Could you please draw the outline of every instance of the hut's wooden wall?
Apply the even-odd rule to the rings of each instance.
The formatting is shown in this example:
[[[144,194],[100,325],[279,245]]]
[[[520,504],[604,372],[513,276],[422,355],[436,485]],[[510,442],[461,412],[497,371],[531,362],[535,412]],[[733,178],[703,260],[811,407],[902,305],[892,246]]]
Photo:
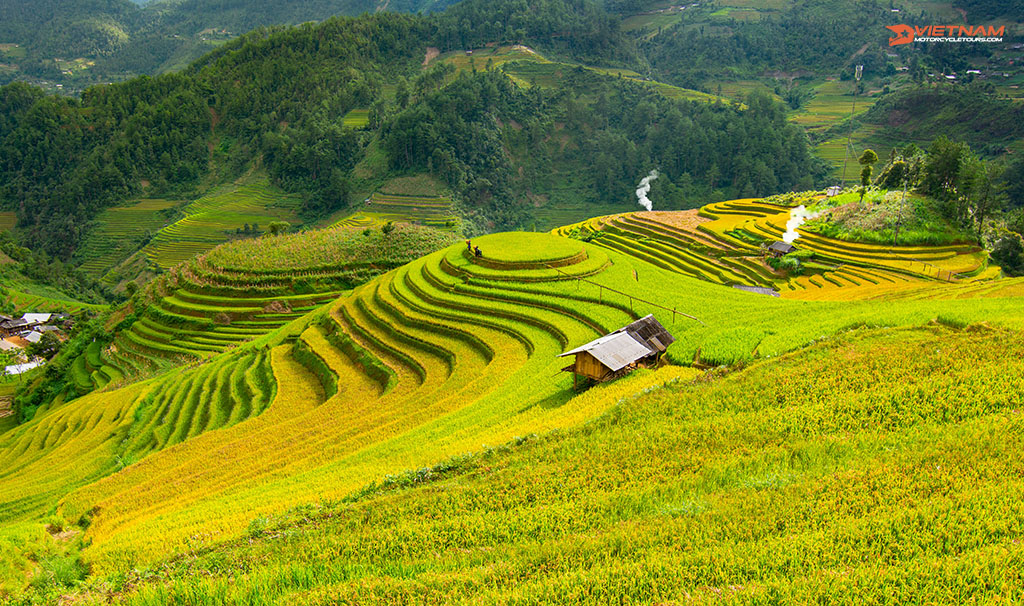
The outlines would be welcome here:
[[[587,352],[583,352],[576,355],[574,370],[575,373],[592,379],[599,380],[603,378],[610,370],[592,355]]]

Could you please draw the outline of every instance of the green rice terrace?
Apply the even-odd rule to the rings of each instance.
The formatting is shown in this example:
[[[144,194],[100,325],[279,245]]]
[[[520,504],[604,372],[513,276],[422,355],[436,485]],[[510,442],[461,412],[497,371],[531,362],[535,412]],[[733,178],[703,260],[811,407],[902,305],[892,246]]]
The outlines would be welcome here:
[[[683,88],[652,80],[635,71],[627,69],[587,66],[551,61],[532,49],[523,45],[497,46],[469,51],[451,51],[440,56],[437,60],[452,65],[458,71],[464,71],[500,69],[510,76],[512,80],[521,86],[533,86],[554,87],[564,74],[578,66],[598,73],[626,78],[652,88],[670,99],[682,99],[707,102],[729,102],[725,98],[695,90]]]
[[[182,202],[180,201],[160,199],[142,199],[131,205],[109,208],[100,213],[96,220],[97,227],[89,232],[76,254],[81,270],[93,276],[103,276],[106,272],[129,256],[169,222],[169,211]]]
[[[450,234],[424,227],[404,225],[387,234],[336,228],[301,234],[242,240],[222,245],[162,275],[115,317],[119,321],[133,311],[139,316],[126,330],[117,333],[109,344],[94,343],[73,363],[74,383],[78,394],[101,388],[116,380],[146,376],[157,370],[185,363],[194,363],[264,335],[304,315],[372,277],[453,241]]]
[[[824,194],[774,200],[737,200],[707,205],[699,211],[671,212],[636,212],[600,217],[554,230],[557,234],[587,240],[601,247],[635,256],[663,269],[723,285],[767,289],[787,298],[810,300],[894,299],[900,297],[959,297],[974,294],[1013,295],[1020,289],[1019,281],[1000,279],[999,267],[989,264],[987,256],[977,245],[952,243],[940,246],[885,245],[845,241],[809,231],[812,225],[795,230],[799,237],[792,243],[799,249],[788,268],[771,267],[766,246],[783,239],[793,206],[825,201]],[[857,199],[855,194],[842,194],[836,201]],[[914,234],[908,229],[903,236]]]
[[[40,294],[22,291],[16,288],[8,288],[7,293],[10,302],[19,310],[29,310],[43,312],[68,312],[73,314],[84,310],[99,311],[106,310],[109,306],[87,303],[71,299],[66,296],[54,293]]]
[[[0,231],[5,231],[13,229],[16,223],[16,214],[12,211],[2,211],[0,214]]]
[[[24,585],[27,570],[50,570],[66,558],[87,563],[93,576],[79,588],[82,603],[97,603],[113,593],[120,604],[430,602],[605,603],[609,591],[639,602],[716,601],[727,595],[755,603],[797,594],[811,601],[859,590],[879,602],[904,594],[940,603],[1017,590],[1020,280],[986,275],[986,258],[968,245],[872,247],[802,232],[796,243],[814,252],[815,274],[792,276],[770,267],[759,244],[784,232],[791,207],[819,196],[721,202],[696,212],[638,212],[601,218],[546,233],[502,233],[472,239],[478,257],[453,236],[431,230],[414,246],[344,250],[362,229],[333,230],[236,242],[181,265],[148,291],[150,304],[110,348],[90,347],[80,364],[80,378],[108,380],[105,390],[39,411],[30,422],[0,434],[0,543],[7,546],[5,586]],[[577,393],[559,355],[651,314],[676,337],[658,366]],[[132,383],[102,370],[150,367]],[[742,291],[732,285],[778,287],[783,298]],[[46,534],[43,523],[76,537],[58,545]],[[67,591],[59,582],[39,581],[37,589],[47,596]],[[953,596],[949,585],[968,573],[977,581]],[[920,543],[907,544],[907,534],[927,528]],[[368,280],[342,289],[355,271]],[[936,547],[955,542],[958,557]]]
[[[388,222],[403,222],[420,224],[445,229],[452,229],[459,223],[453,209],[453,203],[450,197],[439,195],[416,195],[376,192],[364,201],[357,212],[338,221],[334,224],[349,227],[368,227]]]
[[[370,108],[355,108],[346,113],[342,120],[342,125],[347,128],[358,129],[365,128],[369,123]]]
[[[286,221],[294,225],[298,223],[297,214],[301,201],[300,196],[284,193],[270,185],[266,178],[251,178],[240,184],[224,186],[209,194],[192,202],[183,209],[184,217],[160,229],[143,251],[153,264],[162,269],[168,269],[220,244],[244,235],[243,230],[245,226],[256,226],[255,231],[263,230],[273,221]]]

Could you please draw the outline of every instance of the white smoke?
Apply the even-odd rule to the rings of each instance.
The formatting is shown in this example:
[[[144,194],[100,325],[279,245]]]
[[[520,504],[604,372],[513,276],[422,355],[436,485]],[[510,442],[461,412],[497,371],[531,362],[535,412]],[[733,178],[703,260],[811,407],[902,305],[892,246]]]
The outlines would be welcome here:
[[[648,211],[652,211],[652,202],[647,196],[651,188],[650,182],[658,178],[659,174],[657,170],[652,170],[646,177],[642,178],[636,189],[636,195],[638,199],[638,204],[644,207]]]
[[[790,244],[801,236],[796,231],[805,221],[816,218],[821,213],[812,212],[808,212],[805,206],[801,205],[791,210],[789,219],[786,224],[787,230],[783,237],[783,241]]]

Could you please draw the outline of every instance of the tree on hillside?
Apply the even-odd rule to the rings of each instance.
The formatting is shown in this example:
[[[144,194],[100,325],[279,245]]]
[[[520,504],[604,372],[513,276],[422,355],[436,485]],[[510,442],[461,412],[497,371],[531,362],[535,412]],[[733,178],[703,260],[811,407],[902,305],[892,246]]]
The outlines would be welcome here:
[[[1024,208],[1024,158],[1017,158],[1009,164],[1003,172],[1000,179],[1003,190],[1006,193],[1009,205],[1014,208]]]
[[[967,159],[962,170],[961,182],[962,196],[966,198],[967,212],[976,230],[980,234],[987,219],[1005,206],[1005,195],[998,184],[1000,168],[971,154]]]
[[[999,180],[999,171],[973,153],[968,144],[951,140],[942,135],[932,142],[925,160],[920,188],[922,192],[939,200],[941,210],[947,218],[964,228],[974,227],[980,232],[985,221],[1005,204],[1006,196]]]
[[[991,257],[995,262],[999,264],[1005,274],[1009,276],[1017,276],[1024,275],[1024,248],[1020,235],[1012,232],[1008,232],[998,239],[993,246],[991,253]]]
[[[0,350],[0,378],[6,376],[7,372],[6,367],[10,365],[14,365],[16,361],[13,355],[9,352]]]
[[[902,225],[904,206],[908,189],[916,186],[920,178],[921,168],[924,162],[924,152],[913,143],[901,149],[894,149],[890,157],[890,163],[885,168],[876,183],[882,187],[889,188],[901,188],[902,192],[893,239],[893,246],[897,243],[900,229]]]
[[[290,227],[290,223],[283,221],[273,221],[267,225],[267,230],[270,235],[275,236],[282,234],[287,233]]]
[[[942,200],[949,199],[956,196],[956,186],[961,168],[965,160],[970,154],[970,149],[967,144],[953,141],[943,135],[934,140],[928,150],[926,158],[921,186],[922,192]]]
[[[38,342],[30,344],[26,351],[28,358],[41,357],[47,360],[51,359],[60,349],[62,342],[54,331],[44,332]]]
[[[867,189],[871,182],[871,178],[873,170],[873,165],[879,160],[877,155],[872,149],[866,149],[857,160],[862,167],[861,172],[861,183],[862,185],[860,193],[862,203]]]

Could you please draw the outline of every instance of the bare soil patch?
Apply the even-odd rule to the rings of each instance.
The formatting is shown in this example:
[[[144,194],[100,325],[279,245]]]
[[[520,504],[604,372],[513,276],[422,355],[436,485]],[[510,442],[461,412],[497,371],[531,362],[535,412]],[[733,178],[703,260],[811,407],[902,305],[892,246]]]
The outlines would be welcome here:
[[[425,57],[422,64],[423,66],[427,66],[434,59],[439,56],[440,52],[437,47],[427,47]]]

